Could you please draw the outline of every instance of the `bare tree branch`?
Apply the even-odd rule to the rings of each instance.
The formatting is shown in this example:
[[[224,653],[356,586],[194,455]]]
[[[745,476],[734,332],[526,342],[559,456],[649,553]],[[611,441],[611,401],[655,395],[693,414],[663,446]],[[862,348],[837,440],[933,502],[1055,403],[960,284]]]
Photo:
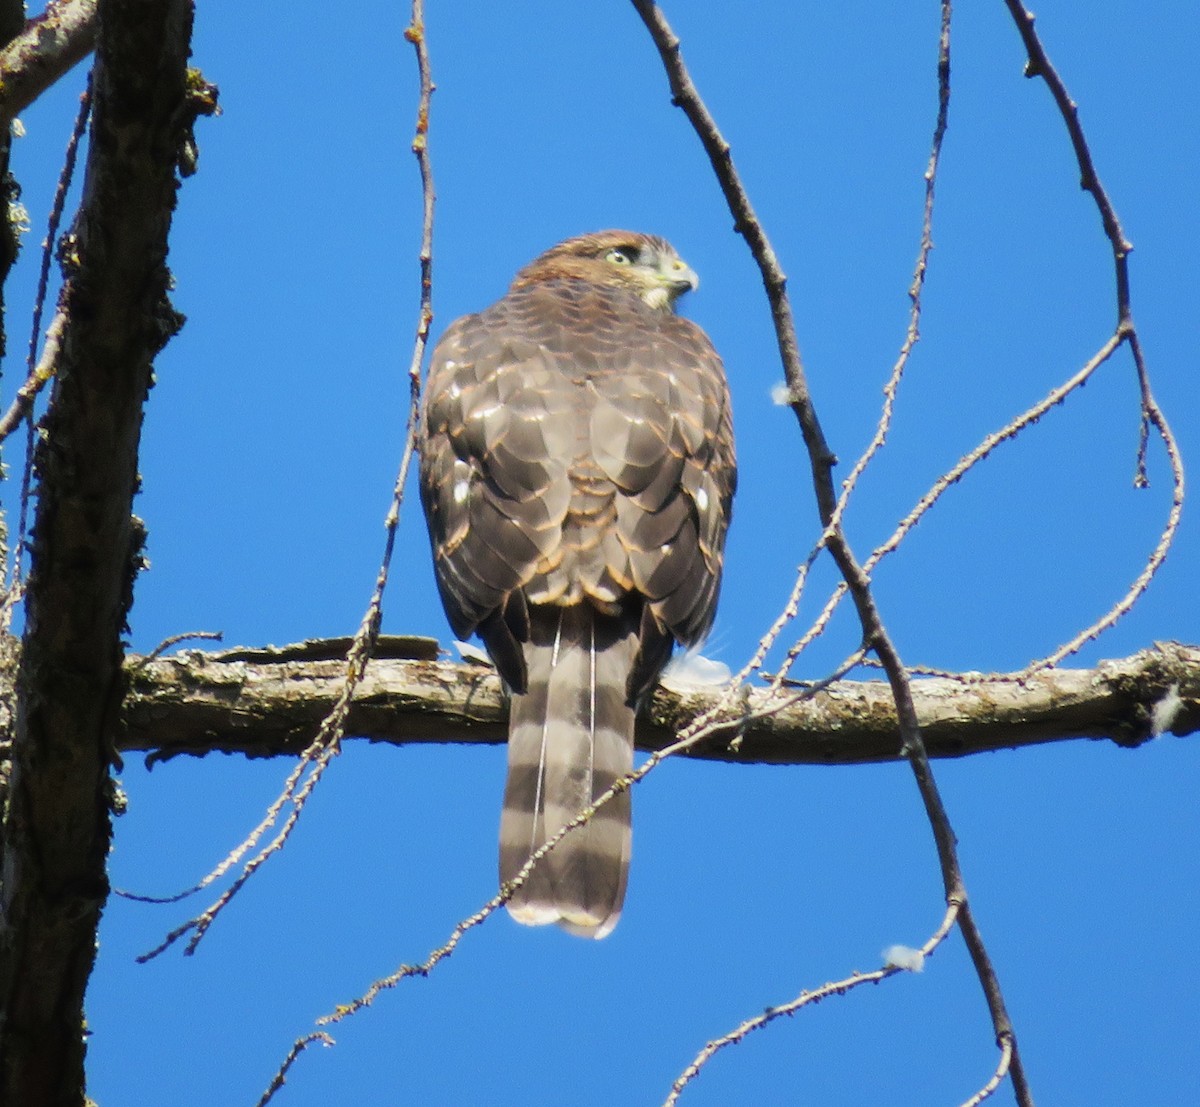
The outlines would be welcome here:
[[[40,485],[19,676],[11,790],[4,821],[2,925],[0,929],[0,1102],[36,1107],[84,1102],[83,994],[95,955],[95,929],[108,889],[105,869],[111,831],[109,770],[124,683],[122,636],[143,534],[130,509],[137,481],[137,451],[152,359],[181,322],[167,301],[167,236],[175,201],[177,162],[192,120],[186,70],[192,19],[191,0],[101,0],[91,144],[79,216],[69,242],[61,303],[66,315],[54,388],[36,464]]]
[[[929,820],[942,873],[947,905],[959,906],[958,923],[984,991],[998,1044],[1012,1043],[1010,1073],[1020,1107],[1032,1107],[1032,1097],[1025,1078],[1015,1034],[995,972],[968,903],[965,884],[958,861],[956,839],[933,776],[914,703],[911,680],[878,609],[868,575],[852,549],[842,527],[832,473],[835,458],[823,436],[801,362],[786,279],[733,162],[730,149],[691,80],[681,55],[679,42],[654,0],[632,0],[661,56],[675,104],[684,111],[705,148],[735,222],[735,229],[744,237],[759,268],[771,310],[791,406],[797,418],[808,456],[824,541],[841,574],[859,618],[864,646],[876,654],[887,676],[895,704],[900,748],[908,759]],[[942,0],[938,74],[939,95],[938,134],[943,133],[949,96],[951,0]]]
[[[79,146],[90,116],[91,92],[90,86],[81,96],[75,124],[70,137],[51,208],[46,235],[42,243],[42,255],[27,357],[27,376],[4,415],[0,419],[0,443],[29,417],[37,397],[54,374],[67,317],[62,306],[47,329],[41,356],[36,353],[41,336],[41,323],[49,286],[50,271],[66,200],[74,175]],[[11,615],[23,592],[21,577],[25,518],[31,486],[31,451],[27,451],[26,464],[21,486],[21,516],[17,549],[12,561],[10,586],[4,601],[5,609],[2,624],[6,631],[11,622]]]
[[[729,1032],[707,1043],[674,1082],[662,1107],[674,1107],[686,1087],[716,1053],[743,1040],[750,1034],[768,1025],[780,1017],[793,1015],[803,1007],[815,1005],[831,997],[844,995],[861,985],[879,982],[906,969],[892,964],[870,972],[854,971],[847,977],[801,993],[791,1001],[768,1007]],[[916,954],[919,964],[932,955],[951,930],[956,920],[959,908],[953,904],[948,907],[940,925]]]
[[[428,148],[428,133],[433,83],[425,34],[423,0],[412,0],[412,17],[404,36],[415,48],[420,89],[416,125],[411,148],[417,160],[422,184],[422,235],[418,258],[420,275],[418,319],[409,369],[410,397],[405,444],[385,523],[385,545],[373,592],[355,636],[346,643],[339,692],[315,728],[315,736],[307,742],[299,762],[257,826],[191,891],[197,891],[218,879],[257,846],[265,834],[283,820],[273,837],[246,861],[233,883],[204,911],[168,934],[159,946],[138,959],[143,962],[160,954],[185,935],[190,935],[184,952],[192,954],[222,911],[261,866],[283,848],[299,820],[308,801],[342,744],[351,701],[376,650],[381,626],[383,598],[389,578],[408,473],[415,452],[421,381],[420,371],[432,323],[432,257],[435,192]],[[281,1083],[285,1069],[276,1074]],[[306,1047],[299,1041],[297,1051]]]
[[[0,53],[0,125],[4,126],[88,54],[95,46],[97,0],[51,0],[44,13],[29,20],[21,31]]]
[[[1095,638],[1129,611],[1146,590],[1171,548],[1181,520],[1185,489],[1184,470],[1179,446],[1166,418],[1153,395],[1140,337],[1133,320],[1128,259],[1134,247],[1125,235],[1114,206],[1098,174],[1079,118],[1078,107],[1051,61],[1035,29],[1035,16],[1018,0],[1004,0],[1028,54],[1025,77],[1042,79],[1046,84],[1064,122],[1080,172],[1080,186],[1093,197],[1113,256],[1116,323],[1111,342],[1130,344],[1141,394],[1141,424],[1134,479],[1135,488],[1148,486],[1147,451],[1150,426],[1156,429],[1167,453],[1173,481],[1171,506],[1160,537],[1139,575],[1111,609],[1048,656],[1032,664],[1028,669],[1057,664]]]
[[[1103,738],[1132,748],[1165,731],[1183,736],[1200,730],[1200,648],[1167,642],[1124,659],[1104,662],[1092,670],[1047,670],[1020,680],[995,674],[914,680],[914,703],[931,757],[953,757],[1075,738]],[[337,698],[346,678],[341,639],[272,650],[215,652],[191,651],[153,661],[131,658],[119,750],[146,752],[153,763],[182,754],[235,753],[258,757],[299,754]],[[732,718],[736,725],[686,751],[687,756],[737,763],[842,764],[897,760],[896,717],[887,682],[842,680],[808,699],[789,689],[748,689]],[[451,742],[498,744],[505,740],[507,712],[498,678],[488,667],[437,661],[433,640],[384,638],[348,709],[347,733],[372,741],[396,744]],[[677,690],[660,687],[638,721],[637,746],[646,752],[666,748],[684,728],[719,702],[722,688]]]

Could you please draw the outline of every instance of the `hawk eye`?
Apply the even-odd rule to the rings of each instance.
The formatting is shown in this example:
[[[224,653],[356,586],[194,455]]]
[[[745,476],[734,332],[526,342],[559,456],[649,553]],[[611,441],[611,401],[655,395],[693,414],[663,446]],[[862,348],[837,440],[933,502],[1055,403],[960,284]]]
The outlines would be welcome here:
[[[633,248],[625,247],[610,249],[605,255],[606,260],[617,265],[631,265],[635,262],[636,252]]]

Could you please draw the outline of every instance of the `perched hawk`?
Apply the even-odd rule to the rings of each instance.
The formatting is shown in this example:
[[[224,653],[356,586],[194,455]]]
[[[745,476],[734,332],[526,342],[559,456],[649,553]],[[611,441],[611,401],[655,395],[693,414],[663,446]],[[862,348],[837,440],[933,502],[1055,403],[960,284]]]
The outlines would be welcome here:
[[[536,849],[632,768],[635,713],[669,659],[676,642],[691,647],[704,637],[714,617],[736,476],[729,394],[720,358],[700,327],[674,314],[675,300],[699,279],[662,238],[622,231],[607,231],[565,240],[522,269],[501,301],[452,324],[433,352],[420,429],[420,484],[441,598],[456,635],[479,634],[511,695],[507,778],[500,832],[500,881],[511,881]],[[631,846],[630,796],[621,792],[539,861],[507,906],[518,922],[534,925],[555,922],[575,934],[599,938],[615,927],[624,897]]]

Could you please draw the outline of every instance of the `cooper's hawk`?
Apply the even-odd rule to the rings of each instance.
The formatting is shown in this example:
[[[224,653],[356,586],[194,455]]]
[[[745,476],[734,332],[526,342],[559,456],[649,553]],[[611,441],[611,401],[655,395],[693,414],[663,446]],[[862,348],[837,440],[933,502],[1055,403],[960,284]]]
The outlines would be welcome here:
[[[661,237],[609,230],[561,242],[518,273],[507,295],[485,311],[456,320],[434,349],[421,424],[421,490],[442,601],[457,636],[480,635],[510,694],[508,772],[500,832],[500,880],[512,880],[535,850],[632,768],[635,712],[669,659],[675,642],[694,646],[704,637],[714,617],[736,473],[728,388],[720,359],[700,327],[674,314],[675,300],[699,280]],[[615,926],[624,898],[631,844],[629,792],[625,790],[541,858],[507,906],[517,921],[533,925],[556,922],[575,934],[600,938]]]

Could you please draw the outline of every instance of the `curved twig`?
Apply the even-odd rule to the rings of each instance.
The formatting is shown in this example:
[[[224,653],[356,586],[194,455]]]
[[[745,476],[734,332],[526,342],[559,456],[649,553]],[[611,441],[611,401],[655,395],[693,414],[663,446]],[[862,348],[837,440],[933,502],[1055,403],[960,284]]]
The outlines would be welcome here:
[[[729,1032],[707,1043],[674,1081],[662,1107],[674,1107],[687,1085],[693,1081],[712,1058],[726,1047],[737,1044],[755,1031],[761,1029],[782,1016],[791,1016],[805,1006],[814,1005],[831,996],[841,996],[864,984],[878,983],[907,969],[897,965],[888,965],[868,973],[854,972],[840,980],[827,983],[815,989],[802,991],[796,998],[783,1004],[768,1007],[760,1014],[746,1020]],[[957,919],[960,907],[955,903],[950,903],[940,925],[918,952],[920,962],[932,955],[948,934]]]
[[[341,694],[258,827],[188,894],[212,883],[240,861],[276,821],[287,803],[293,807],[276,836],[245,864],[237,879],[204,911],[170,932],[157,947],[137,959],[145,962],[165,950],[186,934],[192,933],[184,952],[191,955],[219,914],[259,867],[283,847],[293,830],[306,803],[329,764],[339,751],[352,698],[364,675],[379,634],[383,600],[393,556],[405,486],[414,451],[420,394],[420,371],[432,323],[432,237],[435,193],[427,144],[430,103],[434,90],[424,32],[422,0],[413,0],[411,23],[404,35],[416,50],[420,86],[417,119],[412,149],[418,161],[423,189],[422,241],[419,255],[420,283],[418,318],[408,373],[410,398],[405,445],[385,522],[385,545],[373,593],[346,657],[346,675]]]
[[[824,439],[805,380],[785,278],[732,161],[729,148],[690,79],[680,53],[679,42],[659,8],[650,0],[632,0],[663,60],[675,104],[684,111],[705,148],[735,220],[735,228],[744,237],[759,268],[769,300],[791,405],[795,412],[808,453],[821,523],[827,532],[826,545],[844,579],[859,616],[864,644],[873,650],[884,668],[896,704],[901,748],[909,760],[934,835],[947,902],[960,902],[959,923],[986,997],[997,1040],[1011,1039],[1013,1052],[1011,1072],[1020,1107],[1032,1107],[1012,1027],[989,955],[969,910],[953,832],[931,770],[918,723],[909,677],[875,603],[868,575],[855,556],[837,518],[837,501],[832,476],[834,457]],[[943,0],[939,44],[939,116],[949,95],[950,0]]]
[[[419,78],[418,110],[412,149],[417,159],[422,183],[422,238],[419,256],[420,288],[417,327],[409,369],[410,401],[405,443],[391,504],[385,523],[387,534],[385,549],[374,592],[361,628],[348,657],[347,691],[344,710],[338,719],[336,735],[340,739],[353,688],[361,678],[379,631],[382,600],[394,548],[404,487],[415,448],[421,382],[420,371],[432,323],[432,242],[435,194],[428,145],[429,114],[434,87],[425,33],[423,0],[412,0],[410,25],[405,29],[405,38],[414,46]],[[265,1107],[283,1082],[290,1066],[311,1041],[318,1039],[332,1045],[332,1038],[319,1030],[297,1039],[260,1100],[258,1107]],[[352,668],[359,660],[362,667]]]
[[[30,416],[36,397],[53,375],[57,365],[63,333],[68,323],[65,308],[60,308],[48,329],[41,359],[36,356],[52,261],[67,196],[74,177],[79,145],[87,127],[92,105],[91,79],[82,94],[49,214],[46,237],[43,243],[27,359],[27,377],[0,422],[0,443]],[[29,421],[21,482],[17,538],[0,615],[0,628],[7,630],[23,594],[22,562],[26,545],[33,472],[33,428]]]
[[[1035,16],[1018,0],[1004,0],[1028,54],[1025,72],[1027,78],[1041,78],[1046,84],[1064,122],[1080,172],[1080,187],[1092,195],[1112,252],[1117,316],[1114,339],[1130,344],[1141,395],[1141,413],[1134,479],[1135,488],[1148,486],[1146,457],[1150,425],[1155,427],[1166,448],[1173,479],[1172,506],[1159,539],[1142,570],[1123,597],[1105,615],[1048,656],[1028,666],[1029,673],[1058,663],[1114,624],[1134,605],[1162,564],[1174,540],[1180,522],[1185,489],[1182,461],[1178,446],[1165,417],[1154,398],[1140,340],[1132,315],[1128,258],[1134,245],[1127,239],[1114,206],[1098,174],[1079,119],[1078,108],[1052,63],[1035,29]]]

